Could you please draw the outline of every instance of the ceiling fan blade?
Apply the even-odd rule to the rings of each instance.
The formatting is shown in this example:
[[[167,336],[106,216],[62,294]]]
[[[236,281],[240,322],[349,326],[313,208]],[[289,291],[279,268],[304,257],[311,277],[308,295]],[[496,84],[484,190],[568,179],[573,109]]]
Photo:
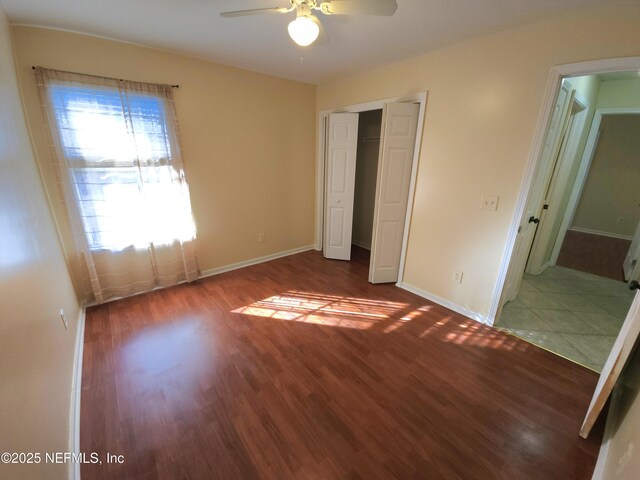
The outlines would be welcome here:
[[[397,4],[396,0],[332,0],[320,3],[320,8],[323,13],[328,14],[346,15],[359,14],[385,16],[391,16],[397,11]]]
[[[220,16],[224,17],[229,18],[252,15],[266,13],[287,13],[290,9],[283,7],[274,7],[272,8],[266,8],[243,10],[237,11],[221,12]]]

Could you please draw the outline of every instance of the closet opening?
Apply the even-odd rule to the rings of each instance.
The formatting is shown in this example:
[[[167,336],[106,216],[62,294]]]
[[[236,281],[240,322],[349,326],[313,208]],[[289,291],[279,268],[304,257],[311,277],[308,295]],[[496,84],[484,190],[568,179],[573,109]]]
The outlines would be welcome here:
[[[423,102],[410,101],[379,103],[371,108],[360,108],[348,113],[330,113],[325,116],[321,134],[325,140],[322,156],[324,163],[322,246],[324,256],[329,259],[348,260],[357,260],[369,265],[368,280],[372,283],[398,283],[401,279],[407,236],[407,228],[416,170],[416,147]]]
[[[359,113],[355,181],[354,206],[352,228],[352,244],[351,255],[352,260],[363,264],[369,267],[371,252],[375,201],[382,120],[382,109],[378,109]]]

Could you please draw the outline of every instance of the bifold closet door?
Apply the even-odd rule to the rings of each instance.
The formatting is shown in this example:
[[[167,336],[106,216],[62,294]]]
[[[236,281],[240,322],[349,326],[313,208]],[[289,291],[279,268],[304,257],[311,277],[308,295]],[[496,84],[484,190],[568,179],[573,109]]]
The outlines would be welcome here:
[[[350,260],[352,235],[353,212],[355,189],[355,178],[359,115],[352,113],[337,113],[329,116],[326,152],[327,164],[325,206],[324,256],[331,259]]]
[[[393,103],[384,105],[382,123],[380,156],[378,168],[374,214],[372,244],[369,275],[369,281],[373,283],[397,282],[398,278],[402,245],[416,138],[416,132],[420,105],[412,103]]]

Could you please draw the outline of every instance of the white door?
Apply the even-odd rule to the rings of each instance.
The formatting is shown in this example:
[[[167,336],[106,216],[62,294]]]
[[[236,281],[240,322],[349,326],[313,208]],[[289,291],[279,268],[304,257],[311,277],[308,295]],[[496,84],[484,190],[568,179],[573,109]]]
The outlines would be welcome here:
[[[633,302],[604,366],[580,431],[580,436],[586,439],[598,416],[605,404],[614,387],[617,380],[625,366],[627,360],[634,350],[634,347],[640,334],[640,295],[636,294]]]
[[[372,245],[369,274],[369,281],[373,283],[397,282],[398,278],[402,245],[416,138],[419,109],[419,105],[411,103],[385,104],[383,112],[380,153],[376,191],[373,226]]]
[[[329,115],[329,125],[327,141],[327,160],[325,216],[324,256],[331,259],[350,260],[355,182],[356,159],[359,115],[352,113],[339,113]]]
[[[623,263],[624,277],[626,281],[639,280],[640,268],[638,265],[638,260],[640,260],[640,223],[639,223],[634,234],[631,245]]]
[[[537,224],[533,222],[539,218],[543,203],[544,196],[549,183],[553,163],[558,156],[554,154],[559,147],[561,139],[560,133],[567,115],[570,111],[571,99],[571,88],[563,81],[551,118],[539,162],[534,174],[534,178],[515,242],[512,257],[504,287],[501,305],[516,298],[523,275],[536,230]]]
[[[557,153],[555,158],[550,169],[551,175],[542,203],[543,205],[539,215],[539,222],[533,242],[526,271],[534,275],[540,275],[549,265],[553,246],[554,220],[558,213],[557,206],[560,198],[564,192],[565,185],[558,185],[558,179],[564,166],[566,170],[567,163],[571,163],[571,153],[567,151],[571,140],[571,131],[575,114],[569,111],[559,132],[560,136]],[[575,91],[571,93],[570,109],[573,109]]]

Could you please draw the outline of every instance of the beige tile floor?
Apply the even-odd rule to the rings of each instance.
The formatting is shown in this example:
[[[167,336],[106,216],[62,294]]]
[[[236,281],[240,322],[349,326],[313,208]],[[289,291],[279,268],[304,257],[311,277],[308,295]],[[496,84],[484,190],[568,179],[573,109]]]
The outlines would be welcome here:
[[[635,292],[630,291],[626,283],[565,268],[556,266],[549,268],[539,276],[525,274],[517,299],[506,304],[496,326],[517,336],[594,370],[600,373],[631,304]]]

